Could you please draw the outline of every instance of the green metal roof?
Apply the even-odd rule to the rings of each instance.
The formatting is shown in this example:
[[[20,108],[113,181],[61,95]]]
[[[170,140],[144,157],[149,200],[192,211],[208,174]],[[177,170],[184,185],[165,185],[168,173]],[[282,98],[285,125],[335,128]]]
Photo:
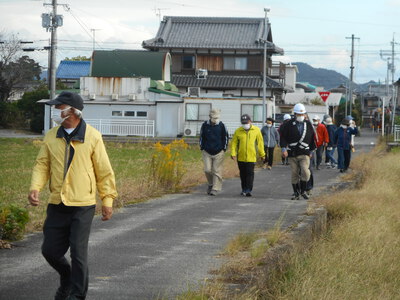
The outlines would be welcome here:
[[[166,53],[148,51],[138,50],[119,50],[105,51],[97,50],[93,52],[90,76],[95,77],[149,77],[155,80],[163,80],[163,71],[164,61]]]

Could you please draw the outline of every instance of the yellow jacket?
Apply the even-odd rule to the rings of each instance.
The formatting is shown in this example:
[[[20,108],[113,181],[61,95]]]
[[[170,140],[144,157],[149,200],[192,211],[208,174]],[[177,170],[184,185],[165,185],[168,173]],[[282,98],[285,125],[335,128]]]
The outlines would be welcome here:
[[[117,197],[114,174],[100,133],[94,128],[82,121],[77,133],[68,144],[64,136],[63,129],[59,126],[51,129],[46,135],[42,146],[37,157],[33,171],[30,190],[42,190],[48,180],[49,182],[50,196],[49,203],[58,204],[62,202],[67,206],[88,206],[96,204],[96,190],[97,188],[103,206],[112,207],[113,200]],[[68,159],[71,161],[68,168]]]
[[[231,150],[231,156],[237,156],[237,160],[243,162],[257,162],[257,150],[260,157],[265,157],[264,144],[262,135],[261,131],[257,126],[251,125],[250,129],[247,131],[241,127],[236,130],[232,139]]]

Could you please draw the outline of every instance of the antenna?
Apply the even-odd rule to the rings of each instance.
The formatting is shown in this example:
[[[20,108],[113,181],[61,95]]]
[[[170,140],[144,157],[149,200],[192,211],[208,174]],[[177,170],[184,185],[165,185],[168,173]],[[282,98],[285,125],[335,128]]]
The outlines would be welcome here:
[[[160,22],[161,22],[161,18],[162,16],[161,11],[164,10],[168,10],[171,8],[159,8],[155,7],[154,10],[154,11],[156,15],[157,16],[158,16]]]

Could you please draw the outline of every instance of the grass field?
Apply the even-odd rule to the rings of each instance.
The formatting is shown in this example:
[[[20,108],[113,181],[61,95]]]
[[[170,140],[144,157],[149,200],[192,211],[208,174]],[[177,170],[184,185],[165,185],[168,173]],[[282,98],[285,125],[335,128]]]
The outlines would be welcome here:
[[[26,227],[26,232],[40,230],[45,216],[46,200],[48,196],[47,188],[40,193],[41,203],[36,209],[27,205],[27,196],[29,191],[32,169],[41,144],[41,140],[9,138],[0,138],[0,204],[16,204],[21,207],[29,208],[30,220]],[[114,203],[116,207],[145,200],[151,197],[155,197],[167,192],[166,190],[154,189],[149,181],[150,165],[151,159],[154,152],[154,144],[107,143],[106,147],[115,173],[119,196]],[[190,187],[205,182],[201,154],[197,145],[192,145],[180,152],[183,162],[183,166],[186,171],[179,189],[184,192]],[[229,159],[225,159],[224,166],[224,177],[238,176],[237,166]]]

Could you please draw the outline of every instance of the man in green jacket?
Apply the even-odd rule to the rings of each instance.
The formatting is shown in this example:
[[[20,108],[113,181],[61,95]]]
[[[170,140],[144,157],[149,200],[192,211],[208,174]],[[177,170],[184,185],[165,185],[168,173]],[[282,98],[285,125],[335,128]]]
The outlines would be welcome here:
[[[254,177],[254,169],[257,158],[257,153],[263,161],[265,155],[263,138],[260,129],[252,124],[250,116],[244,113],[241,117],[242,128],[241,126],[236,130],[232,139],[231,152],[231,158],[237,161],[240,173],[242,191],[240,195],[244,196],[251,197],[252,193]]]
[[[34,166],[28,200],[32,206],[39,206],[39,193],[49,181],[50,197],[48,203],[46,220],[43,227],[44,239],[42,247],[42,253],[46,260],[60,274],[60,285],[55,296],[55,300],[68,299],[85,299],[88,288],[88,243],[91,225],[95,210],[97,190],[102,201],[102,221],[110,220],[112,213],[112,204],[117,195],[114,174],[100,132],[86,123],[82,118],[83,100],[77,93],[63,92],[55,99],[47,102],[48,105],[55,105],[52,117],[53,121],[61,125],[53,128],[46,134]],[[70,248],[71,258],[71,265],[67,260],[64,255]]]

